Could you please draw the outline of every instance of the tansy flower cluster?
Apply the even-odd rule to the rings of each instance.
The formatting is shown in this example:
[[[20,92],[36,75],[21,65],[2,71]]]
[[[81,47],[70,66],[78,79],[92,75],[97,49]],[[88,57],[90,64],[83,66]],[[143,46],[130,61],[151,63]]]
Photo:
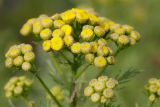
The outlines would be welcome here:
[[[31,80],[24,76],[18,76],[20,77],[14,76],[16,77],[12,77],[7,83],[4,88],[6,97],[9,98],[16,97],[24,94],[25,95],[30,87],[31,87],[32,83],[32,80]]]
[[[6,59],[5,62],[5,66],[8,68],[15,67],[20,68],[25,71],[29,71],[31,68],[32,67],[31,62],[34,61],[35,57],[35,54],[34,54],[32,46],[29,44],[21,44],[19,45],[15,45],[11,46],[5,55]]]
[[[150,78],[152,79],[149,79],[148,83],[145,87],[145,88],[147,91],[149,95],[149,101],[153,102],[157,99],[160,98],[160,79],[154,78]]]
[[[114,54],[112,50],[109,46],[108,41],[111,39],[115,42],[122,45],[135,44],[135,42],[139,40],[140,36],[139,33],[134,30],[131,26],[127,25],[121,25],[103,17],[100,17],[93,13],[88,11],[76,8],[71,9],[64,12],[55,14],[54,15],[50,17],[46,15],[41,15],[37,18],[33,18],[28,20],[22,27],[20,31],[20,32],[23,36],[27,36],[31,33],[33,33],[43,40],[42,44],[43,50],[47,52],[49,51],[58,52],[63,49],[67,49],[74,54],[81,54],[85,56],[85,59],[88,63],[93,64],[98,67],[103,67],[107,65],[108,64],[113,64],[115,63]]]
[[[51,90],[52,93],[57,99],[58,100],[60,101],[64,99],[64,93],[60,86],[57,85],[57,86],[52,87]],[[47,95],[47,98],[50,99],[51,99],[50,95]]]
[[[89,84],[84,90],[84,95],[88,97],[90,97],[92,102],[97,102],[104,103],[108,102],[112,100],[114,96],[114,90],[113,90],[116,86],[117,84],[118,86],[118,81],[112,78],[108,78],[107,76],[101,76],[99,77],[97,78],[99,79],[92,79],[89,83]]]

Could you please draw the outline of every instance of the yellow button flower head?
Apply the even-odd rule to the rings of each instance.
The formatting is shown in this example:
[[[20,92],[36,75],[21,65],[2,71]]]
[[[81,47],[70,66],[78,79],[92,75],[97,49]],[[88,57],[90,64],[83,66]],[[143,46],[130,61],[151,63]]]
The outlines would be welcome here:
[[[97,81],[99,82],[95,83],[94,87],[95,91],[100,92],[105,88],[105,82]]]
[[[53,37],[51,40],[51,47],[54,51],[58,51],[62,49],[64,44],[64,43],[61,37]]]
[[[29,24],[24,24],[20,30],[20,32],[23,36],[27,36],[31,33],[32,29],[32,26]]]
[[[136,40],[131,37],[129,37],[130,45],[135,45],[136,44]]]
[[[49,50],[50,52],[51,46],[51,41],[49,40],[47,40],[43,42],[42,46],[44,51],[48,52]]]
[[[151,94],[149,97],[149,101],[152,102],[154,102],[156,99],[156,95],[155,94]]]
[[[24,54],[24,60],[28,62],[30,62],[34,60],[35,58],[35,54],[32,52],[28,52]]]
[[[111,89],[115,87],[118,83],[117,81],[111,78],[106,82],[106,87]]]
[[[98,102],[100,99],[100,94],[99,93],[95,93],[91,95],[91,101],[94,102]]]
[[[88,28],[84,29],[83,29],[81,33],[81,37],[82,39],[87,41],[91,40],[94,36],[94,34],[92,30]]]
[[[38,34],[40,33],[43,27],[41,24],[41,21],[37,19],[37,20],[34,21],[33,26],[33,33]]]
[[[94,25],[98,23],[98,17],[96,15],[90,14],[89,15],[89,21],[91,25]]]
[[[96,53],[98,48],[98,43],[96,42],[92,42],[90,43],[91,45],[91,51],[92,53]]]
[[[96,26],[94,29],[94,33],[99,37],[103,37],[104,36],[106,32],[104,28],[100,26]]]
[[[27,20],[26,24],[28,24],[33,25],[33,24],[36,19],[37,18],[31,18]]]
[[[121,28],[121,25],[119,24],[114,24],[111,26],[110,27],[111,32],[115,32],[115,30]]]
[[[57,13],[52,16],[51,17],[52,20],[59,20],[60,18],[60,14]]]
[[[82,24],[86,22],[88,19],[88,14],[85,12],[77,12],[76,16],[76,20],[80,23]]]
[[[63,39],[66,46],[68,47],[72,45],[74,41],[74,38],[71,36],[65,36]]]
[[[63,33],[65,32],[60,29],[55,29],[52,34],[53,37],[62,37],[66,34]]]
[[[94,87],[95,85],[98,81],[97,79],[93,79],[89,82],[89,86],[90,86]]]
[[[71,35],[72,35],[73,30],[72,26],[68,25],[64,25],[64,27],[63,25],[61,29],[65,34],[66,36]]]
[[[125,34],[125,30],[124,29],[120,27],[120,28],[115,29],[115,31],[114,32],[120,35],[121,35]]]
[[[118,41],[119,44],[123,45],[127,45],[129,43],[129,39],[128,36],[124,35],[120,35],[122,36],[119,36]]]
[[[91,87],[89,86],[85,88],[84,91],[84,95],[87,96],[87,97],[92,95],[94,91],[95,90]]]
[[[100,102],[102,103],[106,103],[107,102],[107,98],[105,96],[101,96]]]
[[[54,27],[56,28],[60,28],[65,24],[64,21],[60,20],[55,20],[54,23]]]
[[[129,34],[130,32],[134,30],[134,28],[132,26],[128,25],[122,25],[122,27],[125,31],[125,32]]]
[[[94,61],[94,65],[97,67],[105,67],[107,64],[107,62],[105,58],[101,56],[97,56],[99,57],[96,57]]]
[[[101,38],[102,39],[98,39],[98,45],[101,46],[107,46],[107,41],[105,39]]]
[[[107,98],[109,98],[113,97],[114,93],[112,89],[108,88],[107,88],[103,91],[103,95]]]
[[[107,33],[109,31],[110,27],[108,22],[104,22],[100,24],[100,28],[101,26]]]
[[[31,68],[31,64],[28,62],[24,62],[22,65],[22,70],[27,71],[29,71]]]
[[[17,56],[14,60],[13,62],[15,66],[21,66],[24,60],[22,56]]]
[[[72,52],[77,54],[81,52],[81,44],[78,42],[74,43],[73,44],[71,47],[71,50]]]
[[[90,43],[86,42],[83,42],[81,45],[81,52],[84,53],[89,53],[91,49],[91,47]]]
[[[107,63],[113,65],[111,64],[115,64],[115,57],[113,56],[108,56],[107,59]]]
[[[90,54],[86,54],[85,57],[86,62],[89,62],[87,63],[92,64],[94,61],[94,54],[88,53]]]
[[[31,52],[33,49],[31,45],[29,44],[21,44],[20,47],[23,54],[28,53],[26,52]]]
[[[85,29],[89,29],[93,30],[95,28],[93,26],[89,25],[84,25],[82,29],[82,30]]]
[[[119,37],[119,34],[115,33],[112,33],[110,36],[110,37],[112,40],[117,41]]]
[[[102,82],[106,82],[108,79],[108,77],[106,76],[100,76],[99,78],[98,76],[98,81]]]
[[[140,38],[140,34],[138,32],[134,31],[132,31],[130,35],[130,37],[136,40],[137,42]]]
[[[8,57],[5,61],[5,65],[7,68],[11,68],[13,65],[13,59],[9,57],[9,59]]]
[[[109,50],[107,46],[98,46],[97,53],[98,55],[103,56],[107,56],[109,54]]]
[[[48,28],[44,29],[40,32],[40,35],[41,39],[46,40],[50,39],[51,35],[52,35],[52,31]]]
[[[52,27],[53,23],[52,19],[48,17],[45,17],[41,19],[41,23],[44,28],[47,28]]]
[[[21,54],[21,53],[20,49],[16,46],[12,47],[11,47],[9,51],[9,56],[12,58],[14,58]]]
[[[69,24],[73,22],[76,16],[74,12],[71,10],[67,10],[69,11],[65,11],[65,12],[61,14],[61,17],[64,22]]]

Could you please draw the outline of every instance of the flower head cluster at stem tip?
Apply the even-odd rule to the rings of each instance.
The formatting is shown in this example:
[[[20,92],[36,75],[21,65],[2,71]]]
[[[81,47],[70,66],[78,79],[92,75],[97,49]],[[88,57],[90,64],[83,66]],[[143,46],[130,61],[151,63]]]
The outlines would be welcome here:
[[[134,45],[140,38],[140,36],[138,32],[134,30],[134,28],[128,25],[121,25],[114,22],[106,18],[102,17],[101,17],[86,10],[75,8],[63,12],[54,14],[53,16],[41,15],[37,18],[32,18],[27,21],[22,27],[20,31],[20,33],[24,36],[29,36],[30,32],[36,35],[40,35],[38,37],[43,41],[42,44],[43,50],[47,52],[49,51],[58,52],[63,49],[67,49],[74,54],[83,54],[85,57],[85,59],[88,63],[93,64],[97,67],[104,67],[108,65],[109,64],[114,64],[115,62],[113,51],[108,43],[109,40],[111,40],[116,43],[116,44],[125,47],[123,46]]]
[[[15,67],[20,68],[25,71],[29,71],[32,67],[31,63],[33,62],[35,58],[35,54],[34,54],[32,46],[29,44],[22,44],[18,45],[15,45],[11,46],[5,55],[6,59],[5,62],[5,66],[8,68],[10,68],[14,66]]]
[[[57,99],[58,100],[60,101],[64,99],[64,93],[60,86],[57,85],[57,86],[52,87],[51,90],[52,93]],[[50,95],[47,95],[47,98],[50,99],[51,99]]]
[[[18,96],[25,94],[26,94],[26,93],[31,86],[33,82],[33,81],[24,76],[15,77],[17,76],[13,77],[7,82],[7,83],[4,88],[6,97],[9,98],[15,97]]]
[[[150,78],[152,79],[149,79],[148,83],[145,87],[145,88],[149,94],[149,101],[152,102],[156,101],[156,99],[160,98],[160,79],[154,78]]]
[[[114,96],[114,90],[113,90],[116,86],[117,84],[118,86],[118,81],[112,78],[108,78],[107,76],[101,76],[99,77],[97,78],[99,79],[92,79],[89,83],[89,84],[84,90],[84,95],[88,97],[90,97],[92,102],[97,102],[104,103],[108,102],[112,100]]]

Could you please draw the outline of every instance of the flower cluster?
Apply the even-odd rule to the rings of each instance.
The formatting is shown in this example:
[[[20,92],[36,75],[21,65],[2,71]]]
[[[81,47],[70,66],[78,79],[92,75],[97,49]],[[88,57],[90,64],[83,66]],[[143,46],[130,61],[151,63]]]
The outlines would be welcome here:
[[[16,77],[12,77],[7,83],[4,88],[6,97],[9,98],[19,96],[25,94],[26,94],[26,93],[31,86],[32,84],[32,80],[31,80],[24,76],[20,76],[18,77],[14,76]]]
[[[55,86],[51,88],[51,91],[54,96],[59,100],[63,100],[64,98],[64,93],[60,86]],[[51,99],[50,95],[47,95],[47,98],[50,99]]]
[[[5,66],[8,68],[10,68],[14,66],[15,67],[20,68],[21,66],[21,69],[25,71],[29,71],[31,68],[32,67],[31,62],[34,61],[35,57],[35,54],[34,54],[32,46],[29,44],[21,44],[19,45],[15,45],[11,46],[5,55],[6,59],[5,62]]]
[[[100,17],[93,13],[88,11],[76,8],[73,8],[62,13],[56,14],[50,17],[46,15],[41,15],[37,18],[33,18],[28,20],[23,26],[20,31],[20,32],[23,36],[27,36],[31,33],[33,33],[43,40],[42,44],[43,50],[47,52],[50,51],[57,52],[63,49],[67,49],[74,54],[81,54],[85,56],[85,60],[90,64],[93,64],[98,67],[103,67],[107,65],[108,64],[114,64],[115,62],[114,54],[112,50],[109,45],[108,41],[111,39],[117,44],[117,43],[123,45],[121,46],[132,44],[132,45],[136,43],[140,38],[140,37],[139,33],[134,30],[132,26],[126,25],[121,25],[103,17]]]
[[[160,79],[154,78],[150,78],[152,79],[149,79],[148,83],[145,87],[145,88],[147,91],[149,95],[149,101],[153,102],[160,97]]]
[[[98,77],[98,79],[92,79],[89,83],[89,84],[84,90],[84,95],[88,97],[90,97],[92,102],[96,102],[105,103],[111,100],[111,98],[112,100],[114,96],[114,92],[113,90],[116,86],[117,84],[118,86],[118,81],[112,78],[108,78],[107,76],[102,76]]]

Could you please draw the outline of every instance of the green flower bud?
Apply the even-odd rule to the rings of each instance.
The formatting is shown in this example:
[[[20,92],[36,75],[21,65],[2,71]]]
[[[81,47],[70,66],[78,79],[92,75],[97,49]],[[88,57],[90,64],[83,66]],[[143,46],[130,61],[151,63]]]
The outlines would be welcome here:
[[[19,80],[18,79],[17,77],[12,77],[9,81],[9,82],[14,84],[15,83]]]
[[[100,102],[102,103],[106,103],[107,102],[107,98],[106,98],[103,96],[101,96],[101,98]]]
[[[115,64],[115,57],[113,56],[108,56],[107,59],[107,63],[111,65]]]
[[[43,29],[40,33],[40,35],[41,39],[46,40],[50,39],[52,34],[52,31],[50,29],[46,28],[47,29]]]
[[[95,91],[99,92],[103,90],[105,87],[105,82],[103,82],[99,81],[95,83],[94,87]]]
[[[6,98],[11,98],[13,95],[14,94],[10,91],[6,91],[5,94]]]
[[[157,95],[160,96],[160,87],[157,91]]]
[[[30,62],[34,60],[35,58],[35,54],[32,52],[28,52],[24,54],[24,60],[28,62]]]
[[[98,43],[96,42],[92,42],[90,43],[91,45],[91,51],[92,53],[96,53],[98,48]]]
[[[13,59],[11,58],[7,58],[5,61],[5,65],[7,68],[11,68],[13,65]]]
[[[99,93],[95,93],[91,95],[91,101],[94,102],[98,102],[100,99],[100,94]]]
[[[17,56],[14,60],[13,62],[15,66],[21,66],[23,62],[24,61],[22,56]]]
[[[24,82],[25,86],[30,87],[32,85],[33,81],[29,79],[26,79]]]
[[[114,95],[114,93],[112,89],[107,88],[103,91],[103,95],[107,98],[112,98]]]
[[[91,96],[93,94],[94,90],[92,87],[89,86],[85,88],[84,91],[84,95],[87,96]]]
[[[23,87],[24,83],[23,81],[19,81],[21,82],[17,82],[16,85],[19,86]]]
[[[104,28],[100,26],[96,26],[94,29],[94,33],[99,37],[103,37],[104,36],[106,32]]]
[[[30,63],[28,62],[24,62],[22,65],[22,70],[27,71],[29,71],[31,68],[32,67]]]
[[[87,54],[86,53],[85,58],[86,62],[89,62],[87,63],[92,64],[94,61],[94,54],[89,54],[91,53]]]

